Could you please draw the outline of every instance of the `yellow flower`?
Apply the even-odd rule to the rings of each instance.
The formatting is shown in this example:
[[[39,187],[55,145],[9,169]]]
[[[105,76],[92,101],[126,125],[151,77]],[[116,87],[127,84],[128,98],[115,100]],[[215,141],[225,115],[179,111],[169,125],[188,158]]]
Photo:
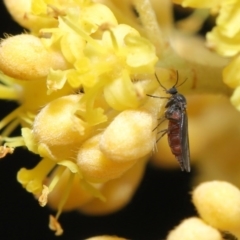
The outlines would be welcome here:
[[[240,220],[239,216],[240,192],[238,188],[231,184],[227,182],[221,181],[213,181],[209,182],[203,183],[196,188],[193,193],[193,201],[197,209],[199,214],[205,222],[214,227],[222,231],[226,231],[230,232],[236,236],[236,237],[240,237],[239,224]]]
[[[239,85],[240,87],[238,73],[239,55],[240,47],[239,43],[240,37],[239,25],[240,7],[240,2],[236,0],[234,1],[226,0],[228,1],[208,1],[186,0],[181,1],[173,1],[177,3],[181,3],[184,7],[205,8],[218,9],[218,15],[216,21],[216,25],[212,31],[208,32],[206,36],[207,40],[207,46],[215,51],[220,54],[229,57],[236,56],[231,62],[225,69],[223,73],[223,79],[226,84],[230,87],[235,89],[233,94],[231,100],[234,106],[239,110]]]
[[[110,27],[104,31],[100,40],[92,38],[81,30],[75,24],[76,20],[69,17],[61,22],[60,28],[72,27],[71,33],[67,33],[68,41],[61,37],[61,50],[66,59],[73,64],[73,68],[62,72],[58,71],[51,71],[48,77],[48,88],[54,90],[61,89],[66,81],[74,88],[84,87],[85,93],[84,99],[92,98],[103,91],[108,104],[115,109],[122,110],[129,108],[135,108],[139,106],[139,102],[134,87],[130,80],[140,74],[153,73],[155,64],[157,59],[155,55],[153,45],[145,39],[141,37],[137,31],[126,25],[121,24],[114,27]],[[77,43],[74,49],[73,42]],[[51,32],[51,29],[47,30],[42,30]],[[87,41],[87,45],[83,43]],[[60,40],[54,37],[53,39]],[[72,53],[75,53],[74,58]],[[124,99],[122,98],[124,92]],[[74,40],[74,38],[79,40]]]
[[[235,0],[234,1],[230,0],[221,1],[213,0],[209,1],[187,0],[175,0],[173,1],[185,7],[202,8],[208,8],[218,12],[218,15],[216,21],[216,25],[211,32],[207,33],[207,46],[214,50],[220,54],[226,56],[234,56],[239,52],[240,48],[238,43],[239,41],[239,28],[238,24],[239,20],[239,1]]]
[[[154,46],[131,26],[124,24],[119,24],[111,10],[103,4],[87,1],[47,1],[33,0],[30,7],[19,8],[21,14],[26,10],[31,17],[26,24],[34,34],[39,32],[40,37],[27,34],[9,37],[1,42],[0,55],[1,82],[0,97],[7,99],[17,100],[21,105],[1,121],[0,125],[2,142],[1,151],[1,157],[13,152],[15,147],[26,146],[31,151],[43,158],[35,168],[29,169],[22,168],[18,173],[17,178],[24,188],[38,197],[40,206],[48,204],[57,210],[57,217],[50,216],[50,228],[60,235],[63,231],[58,219],[63,210],[71,210],[85,206],[83,211],[89,212],[100,211],[111,212],[124,206],[131,198],[142,177],[145,163],[154,145],[155,132],[151,132],[155,125],[158,113],[157,109],[149,109],[152,99],[146,101],[144,88],[152,92],[157,86],[147,79],[153,74],[157,59]],[[113,202],[102,207],[102,203],[94,203],[93,198],[105,201],[106,197],[100,192],[105,193],[109,200],[112,196],[112,189],[121,189],[125,182],[129,181],[129,192],[117,202]],[[22,136],[16,137],[8,137],[18,125],[22,125]],[[120,144],[126,137],[126,132],[128,136],[124,146],[119,148]],[[136,137],[141,129],[145,129],[141,138]],[[74,196],[75,192],[79,192],[79,199]],[[22,18],[15,17],[22,23]],[[106,128],[105,132],[98,130]],[[39,22],[33,27],[35,21]],[[7,6],[11,7],[10,1]],[[16,9],[12,11],[13,15]]]
[[[182,223],[169,233],[167,240],[176,240],[182,238],[187,240],[196,239],[200,240],[205,239],[221,240],[225,236],[234,236],[239,237],[240,235],[239,227],[240,219],[239,214],[240,196],[240,192],[238,188],[231,184],[227,182],[221,181],[213,181],[209,182],[205,182],[199,185],[194,189],[192,198],[195,206],[201,218],[193,217],[184,220]],[[236,239],[232,237],[231,239]]]
[[[228,60],[206,49],[204,42],[197,37],[182,34],[173,23],[172,8],[166,1],[160,9],[158,1],[146,1],[140,0],[119,2],[105,0],[100,2],[88,0],[21,0],[18,10],[11,0],[4,0],[18,22],[29,29],[29,33],[10,37],[1,41],[0,52],[0,67],[1,73],[0,98],[17,101],[20,106],[0,121],[1,138],[0,157],[13,152],[14,148],[24,146],[30,151],[42,157],[41,161],[32,169],[21,168],[16,178],[27,191],[34,194],[42,207],[48,205],[57,211],[56,216],[50,216],[49,226],[58,236],[64,232],[58,220],[62,211],[76,210],[91,215],[101,215],[114,212],[122,208],[130,201],[142,178],[147,161],[153,155],[156,164],[174,167],[178,165],[171,153],[173,165],[164,149],[170,149],[166,140],[159,142],[167,145],[154,152],[156,141],[164,131],[163,125],[158,126],[158,119],[163,116],[166,104],[171,95],[164,93],[164,88],[177,87],[182,94],[201,92],[230,95],[231,91],[221,80],[222,69],[228,64]],[[234,139],[238,142],[238,129],[235,125],[239,117],[225,102],[215,98],[200,96],[187,97],[189,104],[189,131],[192,162],[200,169],[208,169],[197,177],[208,177],[209,172],[213,174],[224,169],[224,177],[229,177],[229,173],[238,171],[236,163],[224,168],[217,160],[226,160],[231,149],[234,155],[238,149],[232,144]],[[182,4],[220,10],[216,28],[208,37],[209,43],[216,29],[229,36],[237,36],[234,20],[228,21],[228,17],[233,9],[229,6],[229,1],[183,1]],[[231,88],[236,88],[232,100],[239,108],[238,57],[224,70],[224,80]],[[216,240],[221,237],[219,231],[198,218],[182,224],[184,230],[190,225],[196,240],[200,232],[204,232]],[[218,38],[214,47],[219,53],[231,56],[238,52],[237,40],[233,38],[233,45],[227,47],[223,38]],[[10,136],[15,128],[21,125],[21,136]],[[217,144],[229,147],[226,151],[223,147],[216,153]],[[211,167],[215,160],[218,170]],[[227,144],[222,134],[230,139]],[[29,17],[24,23],[23,15]],[[223,120],[218,122],[220,112]],[[156,16],[151,5],[156,9]],[[126,16],[123,9],[128,9]],[[179,239],[179,234],[172,233]],[[233,132],[228,135],[229,128]],[[159,78],[160,86],[155,76]],[[230,162],[237,159],[237,155]]]
[[[30,29],[33,33],[38,34],[39,29],[46,27],[53,27],[57,26],[57,20],[54,18],[43,18],[43,17],[32,14],[31,8],[32,2],[31,0],[19,0],[17,5],[15,0],[4,0],[4,2],[8,10],[14,19],[16,21],[22,26],[25,28]]]
[[[86,239],[87,240],[127,240],[125,238],[121,238],[116,236],[110,236],[104,235],[106,236],[97,236]]]
[[[213,182],[208,182],[200,184],[193,192],[193,202],[197,208],[199,214],[207,223],[216,228],[222,230],[226,230],[231,232],[234,234],[239,235],[239,230],[240,216],[239,211],[240,211],[239,207],[240,203],[240,192],[238,188],[227,182],[215,181],[211,181]]]
[[[192,239],[199,240],[209,239],[214,240],[222,240],[222,238],[220,232],[212,227],[203,222],[202,220],[196,217],[192,217],[180,222],[182,223],[175,228],[175,229],[170,232],[166,240],[179,240],[177,239],[192,240]]]
[[[79,148],[84,140],[90,135],[92,130],[89,124],[81,120],[81,119],[74,115],[78,107],[78,103],[82,96],[81,94],[77,95],[70,95],[59,98],[54,100],[44,107],[36,117],[33,124],[32,129],[32,133],[34,140],[38,145],[38,153],[43,157],[47,157],[53,159],[57,161],[63,159],[71,159],[75,157],[76,152]],[[46,127],[46,122],[48,123]]]

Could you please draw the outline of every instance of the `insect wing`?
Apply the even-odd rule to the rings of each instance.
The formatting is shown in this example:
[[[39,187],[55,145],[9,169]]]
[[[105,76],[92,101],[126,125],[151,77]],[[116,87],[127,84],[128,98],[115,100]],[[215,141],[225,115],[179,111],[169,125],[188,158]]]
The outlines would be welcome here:
[[[183,110],[181,114],[181,124],[180,137],[181,141],[182,155],[182,161],[183,167],[185,171],[190,172],[190,156],[189,145],[188,128],[188,118],[186,110]]]

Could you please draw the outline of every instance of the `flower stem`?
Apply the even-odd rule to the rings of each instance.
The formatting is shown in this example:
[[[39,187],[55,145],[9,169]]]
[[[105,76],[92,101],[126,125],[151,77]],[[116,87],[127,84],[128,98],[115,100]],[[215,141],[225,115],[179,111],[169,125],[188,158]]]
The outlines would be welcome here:
[[[19,97],[16,90],[14,88],[3,86],[5,85],[0,84],[0,93],[1,99],[10,100],[18,100],[19,98]]]
[[[164,41],[163,34],[158,24],[155,13],[149,0],[133,0],[133,4],[134,4],[140,17],[142,25],[146,31],[148,39],[154,44],[156,48],[156,52],[159,57],[161,56],[164,49]]]

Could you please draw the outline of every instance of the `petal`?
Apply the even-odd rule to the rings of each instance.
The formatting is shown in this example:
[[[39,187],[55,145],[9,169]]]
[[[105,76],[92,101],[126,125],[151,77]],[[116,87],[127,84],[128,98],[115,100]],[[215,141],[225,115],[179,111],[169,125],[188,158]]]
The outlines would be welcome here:
[[[229,38],[233,37],[238,34],[239,35],[240,28],[239,24],[240,18],[240,2],[237,0],[226,0],[222,2],[222,6],[221,7],[219,16],[216,23],[221,27],[221,31],[223,35],[227,36]]]
[[[228,86],[232,88],[236,88],[236,87],[240,86],[240,56],[237,56],[224,68],[223,73],[223,79],[224,83],[228,85]]]
[[[240,32],[233,37],[228,37],[226,34],[225,36],[221,30],[221,27],[215,27],[212,31],[207,34],[207,46],[212,49],[224,56],[233,56],[237,54],[240,50],[240,44],[239,46],[240,36]]]
[[[32,133],[31,129],[27,128],[22,128],[21,130],[23,138],[27,148],[28,148],[28,150],[33,152],[37,154],[38,154],[38,149],[37,142],[36,142]]]
[[[133,34],[128,34],[124,39],[125,42],[128,48],[127,60],[126,61],[129,66],[134,67],[141,67],[143,72],[146,71],[144,67],[144,66],[149,64],[152,68],[151,74],[152,73],[154,72],[154,66],[157,61],[157,59],[154,46],[146,39],[139,36],[131,35]]]
[[[31,192],[35,194],[39,194],[42,190],[43,182],[44,180],[55,165],[56,164],[52,161],[48,159],[42,159],[35,168],[28,170],[24,168],[20,169],[17,175],[17,180],[25,187],[28,192]]]
[[[107,102],[112,108],[120,111],[123,110],[130,108],[136,108],[139,106],[140,102],[139,102],[137,97],[137,93],[134,88],[134,86],[130,79],[127,71],[126,70],[122,72],[122,77],[115,79],[104,87],[104,95]]]

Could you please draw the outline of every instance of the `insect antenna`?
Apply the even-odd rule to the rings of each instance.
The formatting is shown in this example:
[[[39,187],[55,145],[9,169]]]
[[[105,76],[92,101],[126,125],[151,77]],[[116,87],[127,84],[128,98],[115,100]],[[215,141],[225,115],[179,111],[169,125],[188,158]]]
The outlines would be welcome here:
[[[187,78],[181,83],[178,85],[177,84],[179,79],[178,72],[177,70],[176,72],[177,76],[177,80],[175,85],[173,87],[177,88],[184,84],[187,80]],[[176,87],[176,85],[177,85],[177,86]]]
[[[184,84],[187,80],[187,77],[184,81],[177,86],[175,87],[177,88]]]
[[[161,83],[156,73],[155,72],[155,76],[160,86],[164,89],[165,89],[166,92],[167,90]]]
[[[187,78],[181,83],[178,85],[177,86],[179,79],[179,74],[177,70],[176,71],[176,76],[177,74],[176,78],[176,82],[173,87],[173,88],[177,88],[182,85],[186,82]],[[155,76],[160,86],[166,91],[168,90],[161,84],[161,83],[156,73],[155,72]]]
[[[175,86],[178,84],[179,76],[177,69],[176,71],[176,82],[174,86],[172,87],[176,87],[176,88],[182,85],[184,83],[179,84],[181,85]]]

